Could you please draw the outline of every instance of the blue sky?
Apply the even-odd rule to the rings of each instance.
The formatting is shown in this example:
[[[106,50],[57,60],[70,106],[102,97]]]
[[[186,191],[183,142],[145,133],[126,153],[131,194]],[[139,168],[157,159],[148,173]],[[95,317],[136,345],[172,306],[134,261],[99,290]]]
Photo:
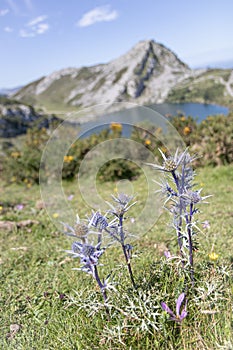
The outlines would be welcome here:
[[[127,51],[140,40],[152,39],[163,44],[174,51],[180,58],[192,67],[204,66],[209,65],[213,62],[233,61],[233,0],[145,0],[141,1],[117,0],[0,0],[0,38],[1,42],[0,87],[13,87],[23,85],[61,68],[87,66],[106,62],[119,56]]]

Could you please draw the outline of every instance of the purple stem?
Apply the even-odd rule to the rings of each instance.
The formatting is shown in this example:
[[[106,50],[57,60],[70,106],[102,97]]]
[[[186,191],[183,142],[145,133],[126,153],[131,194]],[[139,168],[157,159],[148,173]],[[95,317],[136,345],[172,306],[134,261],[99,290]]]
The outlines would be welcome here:
[[[178,244],[179,246],[180,252],[182,259],[182,265],[184,268],[184,256],[182,250],[182,245],[183,247],[182,240],[181,230],[182,224],[182,205],[178,206],[180,207],[179,219],[179,223],[177,227]],[[179,182],[176,174],[175,171],[172,171],[172,175],[174,179],[178,193],[181,194]],[[179,198],[180,202],[182,201]]]
[[[110,315],[109,310],[107,306],[107,295],[104,284],[101,281],[99,277],[98,270],[96,265],[94,265],[94,277],[97,282],[102,293],[105,304],[106,313],[107,313],[109,319],[110,317]]]
[[[194,286],[194,275],[193,258],[193,251],[192,234],[191,224],[193,213],[193,205],[191,202],[190,206],[190,210],[189,215],[184,216],[186,217],[187,230],[188,236],[189,254],[190,271],[190,275],[192,283],[192,286]]]
[[[130,257],[125,247],[125,246],[124,242],[125,238],[123,230],[123,215],[120,215],[119,217],[120,233],[121,243],[122,249],[124,254],[128,269],[131,280],[132,283],[134,288],[136,289],[136,285],[134,279],[132,270],[130,262]]]

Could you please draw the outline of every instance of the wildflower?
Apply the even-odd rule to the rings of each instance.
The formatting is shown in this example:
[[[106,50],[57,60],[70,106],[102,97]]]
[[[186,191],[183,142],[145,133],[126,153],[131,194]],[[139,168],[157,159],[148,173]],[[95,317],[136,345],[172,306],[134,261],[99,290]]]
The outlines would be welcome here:
[[[82,265],[81,270],[90,274],[95,275],[94,266],[98,265],[99,259],[102,254],[103,254],[105,249],[100,249],[101,242],[94,246],[92,244],[76,242],[73,242],[71,250],[66,251],[67,253],[72,254],[74,258],[79,257],[81,265]]]
[[[186,150],[179,155],[178,152],[178,148],[173,158],[173,156],[166,157],[166,156],[159,148],[159,152],[160,152],[162,156],[164,161],[162,166],[151,163],[147,163],[147,165],[149,165],[156,169],[156,170],[160,170],[166,172],[172,172],[176,170],[181,163],[184,158],[184,157],[186,154],[187,150]]]
[[[64,161],[65,163],[69,163],[74,160],[74,157],[72,156],[64,156]]]
[[[110,129],[113,131],[117,132],[121,132],[122,130],[122,124],[121,123],[113,122],[112,122],[110,126]]]
[[[185,135],[189,135],[191,132],[191,128],[188,126],[187,126],[183,128],[183,134]]]
[[[76,221],[73,227],[67,224],[62,222],[63,226],[64,224],[65,229],[64,233],[69,236],[77,238],[79,238],[84,242],[86,242],[86,239],[89,232],[89,228],[87,224],[81,221],[78,215],[76,215]]]
[[[171,316],[170,319],[176,322],[182,322],[182,320],[186,317],[188,313],[186,309],[187,305],[187,301],[186,299],[185,305],[181,313],[180,314],[180,309],[183,302],[185,298],[185,293],[181,293],[176,302],[176,314],[169,308],[165,302],[161,302],[161,306],[163,310],[167,312]]]
[[[202,197],[200,194],[201,194],[202,189],[195,191],[190,190],[183,194],[182,195],[181,197],[188,203],[186,203],[187,205],[192,204],[196,204],[212,196],[210,195]]]
[[[209,255],[209,259],[213,261],[216,261],[218,259],[219,255],[214,252],[211,252]]]
[[[146,147],[147,146],[151,145],[151,140],[150,139],[146,139],[144,143],[145,143]]]
[[[105,229],[108,225],[107,219],[98,212],[94,213],[93,214],[89,221],[89,225],[90,225],[100,230],[101,231]]]
[[[71,250],[65,251],[70,254],[75,258],[79,258],[80,262],[81,268],[75,268],[72,270],[81,270],[91,275],[96,281],[100,289],[105,303],[105,308],[109,318],[109,310],[107,304],[107,295],[106,290],[108,286],[107,283],[107,279],[103,281],[100,279],[97,265],[99,264],[99,260],[106,248],[101,248],[101,241],[94,245],[88,241],[87,237],[81,242],[76,241],[72,243]],[[81,224],[79,219],[77,215],[78,225]]]
[[[206,220],[202,223],[202,227],[205,229],[210,229],[210,224],[208,220]]]
[[[2,208],[4,207],[0,206],[0,212],[4,209]]]
[[[165,250],[167,251],[164,251],[164,255],[167,259],[171,258],[171,254],[169,250]]]
[[[73,194],[72,194],[68,196],[67,199],[68,200],[70,201],[73,200],[74,196]]]
[[[186,117],[185,116],[181,116],[180,119],[181,121],[185,121],[186,119]]]
[[[133,275],[130,261],[132,256],[132,246],[126,243],[125,243],[127,236],[124,229],[124,215],[136,202],[130,204],[134,196],[129,196],[123,193],[121,193],[116,196],[112,195],[113,200],[118,204],[114,207],[112,204],[108,203],[113,210],[108,211],[116,217],[110,224],[109,222],[108,228],[105,228],[106,231],[110,236],[114,240],[120,243],[124,254],[128,269],[132,284],[136,289],[136,286]]]
[[[53,216],[53,218],[58,218],[59,217],[59,213],[54,213]]]
[[[17,204],[15,207],[15,209],[19,211],[23,210],[24,206],[23,204]]]
[[[16,159],[20,157],[21,156],[20,152],[12,152],[11,155],[11,157]]]
[[[129,196],[125,194],[121,193],[116,196],[112,195],[113,200],[118,204],[114,207],[112,204],[108,203],[109,205],[112,209],[113,210],[109,211],[117,217],[123,216],[132,206],[136,204],[136,202],[133,203],[129,205],[133,198],[133,196]]]

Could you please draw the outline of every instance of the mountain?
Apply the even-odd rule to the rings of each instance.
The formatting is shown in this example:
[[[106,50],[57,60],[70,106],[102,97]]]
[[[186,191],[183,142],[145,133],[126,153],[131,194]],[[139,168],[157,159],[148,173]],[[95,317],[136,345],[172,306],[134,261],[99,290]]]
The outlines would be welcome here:
[[[12,88],[0,88],[0,95],[7,96],[11,96],[11,95],[16,93],[16,92],[22,88],[22,86],[18,87]]]
[[[203,91],[206,80],[209,91],[218,86],[218,97],[220,92],[223,97],[232,98],[233,95],[232,84],[233,75],[231,70],[227,73],[220,71],[216,73],[209,74],[208,69],[194,70],[190,68],[183,62],[170,50],[163,45],[151,40],[138,42],[130,51],[116,59],[106,64],[101,64],[89,67],[73,68],[68,68],[60,70],[27,85],[14,94],[14,98],[18,100],[33,104],[38,107],[43,107],[49,110],[67,108],[82,108],[107,103],[111,105],[116,102],[131,102],[143,105],[168,101],[175,101],[193,99],[192,101],[208,101],[212,102],[215,97],[211,95],[211,91],[204,96]],[[189,92],[197,89],[197,93],[187,94],[187,88]],[[198,93],[199,84],[201,88],[201,94]],[[181,94],[185,94],[185,99]]]

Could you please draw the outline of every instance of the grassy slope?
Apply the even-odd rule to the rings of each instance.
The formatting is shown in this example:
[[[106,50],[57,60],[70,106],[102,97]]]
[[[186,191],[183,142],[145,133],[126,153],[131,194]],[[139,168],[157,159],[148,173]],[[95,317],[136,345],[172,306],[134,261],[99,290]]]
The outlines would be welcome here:
[[[185,80],[176,86],[169,94],[167,100],[169,102],[186,102],[209,103],[216,103],[222,105],[227,105],[232,107],[233,103],[233,98],[227,93],[225,85],[229,78],[232,70],[226,69],[211,69],[206,72],[202,74],[195,78],[189,78]]]
[[[197,179],[203,188],[204,195],[213,194],[209,205],[203,205],[199,221],[209,220],[211,227],[199,234],[200,247],[195,256],[197,283],[194,291],[190,294],[189,313],[181,327],[174,325],[161,310],[159,302],[165,300],[173,308],[183,282],[180,270],[175,262],[167,262],[163,256],[165,245],[169,244],[172,252],[177,252],[172,232],[167,226],[167,214],[162,214],[155,227],[136,241],[134,249],[139,258],[133,259],[133,268],[138,285],[140,297],[131,288],[126,271],[122,266],[123,260],[119,249],[111,248],[102,259],[106,264],[101,269],[101,275],[106,274],[113,268],[116,280],[121,282],[116,287],[117,291],[109,293],[112,317],[112,321],[107,321],[99,291],[90,277],[81,272],[72,270],[78,261],[69,259],[62,249],[69,249],[70,240],[57,231],[43,210],[36,209],[36,201],[39,197],[39,190],[36,186],[29,189],[14,185],[8,188],[0,188],[2,211],[0,220],[7,219],[17,221],[30,218],[38,220],[40,224],[28,229],[16,229],[12,232],[2,231],[0,235],[2,249],[1,266],[1,319],[2,349],[18,350],[91,349],[217,349],[223,346],[230,349],[233,345],[231,336],[232,318],[231,296],[233,288],[231,272],[233,239],[232,235],[233,215],[232,209],[233,177],[233,166],[211,169],[207,168],[199,170]],[[73,202],[74,207],[77,207],[83,216],[87,212],[77,193]],[[140,178],[134,185],[139,191],[139,208],[141,195],[145,192],[146,184]],[[113,190],[114,184],[106,184],[100,188],[106,199]],[[63,186],[67,195],[77,190],[76,185],[68,183]],[[212,249],[220,255],[217,262],[210,262],[208,256]],[[20,325],[20,330],[14,335],[9,335],[11,323]],[[21,211],[15,211],[11,206],[22,201],[26,207]],[[132,217],[137,209],[136,205],[132,211]]]

